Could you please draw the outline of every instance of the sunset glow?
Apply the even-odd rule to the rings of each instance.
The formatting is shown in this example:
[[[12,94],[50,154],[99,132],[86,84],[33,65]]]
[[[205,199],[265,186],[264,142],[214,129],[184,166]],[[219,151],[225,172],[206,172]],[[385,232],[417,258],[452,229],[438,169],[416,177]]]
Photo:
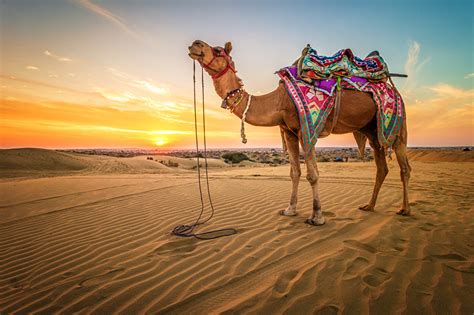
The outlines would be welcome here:
[[[155,142],[156,145],[158,146],[162,146],[168,143],[168,142],[169,141],[164,138],[158,138]]]
[[[134,5],[126,1],[83,1],[56,2],[1,1],[1,72],[0,77],[1,147],[88,148],[94,147],[113,148],[191,148],[194,144],[194,126],[192,76],[192,62],[187,55],[187,47],[194,39],[202,39],[214,45],[224,45],[225,41],[232,41],[234,49],[232,53],[239,74],[250,94],[259,95],[272,91],[279,82],[274,71],[293,63],[307,42],[324,54],[331,54],[341,48],[350,47],[357,55],[364,56],[373,49],[379,50],[393,72],[408,73],[408,79],[397,79],[396,83],[405,100],[408,120],[409,146],[474,145],[474,132],[472,42],[472,18],[464,6],[473,4],[457,2],[447,5],[434,4],[429,9],[430,13],[422,16],[407,12],[403,1],[384,11],[385,16],[374,14],[370,19],[358,18],[358,28],[341,30],[336,27],[319,32],[316,28],[302,32],[290,21],[289,12],[301,12],[300,20],[314,19],[304,8],[315,4],[289,2],[273,9],[264,1],[257,4],[224,2],[218,7],[211,1],[146,2]],[[222,108],[209,77],[205,75],[206,117],[209,147],[278,147],[282,145],[278,127],[267,128],[247,126],[248,144],[240,143],[240,120]],[[351,134],[320,139],[318,146],[356,146]],[[318,25],[328,25],[331,14],[347,14],[330,5]],[[347,1],[351,16],[363,16],[368,13]],[[228,29],[227,12],[246,15],[246,19],[236,19]],[[372,27],[383,21],[386,29],[397,30],[388,35]],[[457,17],[444,25],[444,14]],[[399,22],[403,10],[403,25]]]

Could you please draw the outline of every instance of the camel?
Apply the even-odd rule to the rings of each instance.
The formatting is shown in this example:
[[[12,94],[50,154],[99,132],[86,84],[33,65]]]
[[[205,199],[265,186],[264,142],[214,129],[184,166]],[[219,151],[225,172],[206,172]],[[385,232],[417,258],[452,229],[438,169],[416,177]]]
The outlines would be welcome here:
[[[285,216],[297,216],[298,188],[301,174],[299,153],[301,138],[300,122],[297,111],[282,82],[278,86],[275,90],[267,94],[259,96],[250,96],[243,88],[243,82],[236,74],[234,63],[230,55],[233,45],[228,41],[223,48],[218,46],[213,47],[200,40],[196,40],[188,48],[190,58],[199,62],[212,78],[216,92],[228,106],[233,114],[241,118],[246,108],[249,97],[251,102],[245,117],[245,122],[255,126],[279,126],[283,142],[283,148],[287,151],[291,167],[290,176],[292,183],[291,197],[288,207],[278,213]],[[334,111],[329,115],[322,135],[353,133],[357,142],[361,154],[363,154],[367,140],[372,148],[377,169],[375,183],[371,198],[367,204],[358,208],[364,211],[374,211],[378,195],[383,182],[388,172],[385,150],[379,143],[377,136],[376,106],[370,94],[354,90],[342,89],[339,116],[334,123]],[[400,175],[403,187],[403,203],[397,214],[406,216],[410,214],[410,207],[408,199],[408,185],[411,169],[406,155],[407,137],[406,121],[404,119],[400,133],[394,143],[393,147],[400,169]],[[323,225],[325,221],[318,192],[318,185],[319,173],[316,161],[314,146],[309,154],[304,156],[307,169],[306,179],[312,187],[313,207],[311,215],[305,222],[311,225]]]

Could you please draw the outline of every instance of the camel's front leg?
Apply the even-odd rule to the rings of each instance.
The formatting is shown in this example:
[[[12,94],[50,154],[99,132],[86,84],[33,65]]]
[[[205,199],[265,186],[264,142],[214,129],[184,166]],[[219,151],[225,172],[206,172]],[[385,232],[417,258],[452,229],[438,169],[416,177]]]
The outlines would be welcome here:
[[[318,173],[314,147],[311,152],[309,157],[305,157],[305,160],[307,168],[307,179],[310,184],[312,189],[313,201],[313,208],[312,215],[305,222],[311,225],[321,225],[325,224],[325,219],[322,213],[321,206],[318,189],[318,185],[319,171]]]
[[[296,212],[298,188],[301,172],[299,157],[299,144],[298,137],[290,132],[285,130],[284,134],[284,138],[289,157],[290,162],[291,166],[290,175],[292,182],[292,189],[290,201],[289,206],[284,210],[280,210],[279,214],[287,216],[294,216],[298,213]]]

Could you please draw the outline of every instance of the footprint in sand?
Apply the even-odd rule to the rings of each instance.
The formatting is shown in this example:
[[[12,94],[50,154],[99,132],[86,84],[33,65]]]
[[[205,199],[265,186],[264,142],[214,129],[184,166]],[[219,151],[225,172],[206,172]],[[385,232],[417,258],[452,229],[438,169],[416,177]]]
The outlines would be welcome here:
[[[345,240],[344,243],[346,246],[353,249],[366,251],[370,253],[376,253],[377,251],[378,250],[369,245],[353,240]]]
[[[111,278],[124,271],[126,269],[122,267],[118,267],[120,268],[115,268],[108,271],[104,273],[88,277],[82,280],[78,285],[78,287],[88,287],[102,283],[106,282],[107,281]]]
[[[282,227],[277,229],[276,231],[279,233],[289,233],[298,229],[297,224],[300,222],[291,222],[287,224],[286,224]]]
[[[380,268],[376,268],[374,271],[364,277],[363,276],[363,281],[370,286],[374,287],[378,287],[379,286],[391,278],[391,275],[384,269]]]
[[[463,273],[474,274],[474,266],[470,263],[463,263],[459,261],[451,261],[451,265],[448,261],[443,265],[455,271]],[[452,263],[454,263],[454,267],[452,264]]]
[[[154,250],[155,254],[160,255],[158,256],[172,255],[170,256],[180,255],[191,252],[195,250],[197,246],[197,242],[194,240],[186,239],[182,239],[184,240],[173,241],[164,243],[164,244],[159,246]]]
[[[351,263],[349,263],[346,269],[342,278],[345,280],[350,279],[354,277],[359,275],[362,270],[366,268],[369,264],[369,262],[366,258],[360,257],[355,258]]]
[[[322,212],[324,216],[329,217],[329,218],[336,217],[336,216],[337,215],[332,212],[328,211],[324,211]]]
[[[394,245],[391,247],[397,251],[401,252],[405,250],[406,248],[406,246],[407,240],[400,238],[396,239],[394,239]]]
[[[429,255],[424,258],[430,260],[451,261],[464,261],[468,260],[464,257],[460,255],[452,253],[448,254],[440,255]]]
[[[298,275],[298,271],[296,270],[291,270],[286,272],[285,272],[278,277],[274,286],[273,285],[273,290],[274,292],[279,294],[280,295],[287,293],[288,290],[293,279]]]
[[[424,231],[428,231],[426,232],[432,231],[435,226],[436,225],[427,222],[420,226],[420,229]]]
[[[339,308],[337,306],[333,305],[327,305],[322,308],[316,311],[315,314],[326,315],[339,314],[340,312]]]

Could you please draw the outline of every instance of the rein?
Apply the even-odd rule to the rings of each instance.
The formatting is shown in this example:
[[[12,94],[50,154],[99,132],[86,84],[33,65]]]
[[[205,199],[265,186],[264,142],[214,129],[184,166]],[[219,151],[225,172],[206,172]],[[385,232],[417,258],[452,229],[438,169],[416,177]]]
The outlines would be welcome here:
[[[198,134],[196,90],[196,77],[195,79],[196,68],[195,61],[193,61],[193,80],[194,112],[195,142],[197,157],[197,163],[198,185],[200,196],[201,210],[195,222],[189,225],[179,225],[173,228],[171,232],[173,235],[183,237],[194,237],[203,240],[209,240],[232,235],[237,233],[237,230],[233,228],[228,228],[199,233],[194,233],[195,228],[209,221],[214,216],[215,210],[213,205],[209,186],[208,171],[207,153],[205,113],[204,92],[204,67],[201,67],[201,78],[202,98],[203,142],[204,148],[205,174],[207,193],[211,210],[210,216],[202,221],[200,221],[204,212],[205,207],[204,202],[201,180]]]

